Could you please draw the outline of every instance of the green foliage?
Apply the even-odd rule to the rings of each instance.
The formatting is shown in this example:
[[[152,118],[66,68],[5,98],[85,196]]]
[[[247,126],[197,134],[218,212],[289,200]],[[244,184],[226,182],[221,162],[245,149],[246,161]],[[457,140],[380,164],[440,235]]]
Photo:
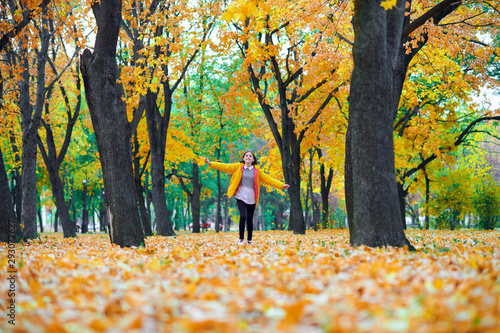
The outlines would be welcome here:
[[[479,219],[477,225],[478,229],[488,230],[492,230],[499,225],[500,217],[500,186],[492,180],[484,183],[477,187],[474,202],[474,210]]]

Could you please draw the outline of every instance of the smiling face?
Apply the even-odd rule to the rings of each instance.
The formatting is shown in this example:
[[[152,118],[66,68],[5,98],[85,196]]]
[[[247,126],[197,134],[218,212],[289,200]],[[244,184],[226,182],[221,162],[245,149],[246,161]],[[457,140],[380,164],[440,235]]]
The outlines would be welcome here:
[[[251,165],[254,164],[255,160],[255,157],[253,153],[249,151],[248,151],[244,154],[243,158],[243,162],[247,165]]]

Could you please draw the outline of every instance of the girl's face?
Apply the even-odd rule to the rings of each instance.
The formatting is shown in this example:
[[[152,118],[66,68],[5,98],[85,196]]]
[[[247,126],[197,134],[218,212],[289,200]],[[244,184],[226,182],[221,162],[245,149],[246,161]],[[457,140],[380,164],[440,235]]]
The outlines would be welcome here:
[[[254,161],[254,157],[252,153],[250,152],[246,152],[243,158],[243,159],[245,162],[246,163],[252,163]]]

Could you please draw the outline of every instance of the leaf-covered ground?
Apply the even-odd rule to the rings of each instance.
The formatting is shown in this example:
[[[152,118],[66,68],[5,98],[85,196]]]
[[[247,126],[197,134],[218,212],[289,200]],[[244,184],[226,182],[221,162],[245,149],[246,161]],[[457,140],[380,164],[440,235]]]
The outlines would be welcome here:
[[[354,249],[348,245],[348,232],[343,229],[307,233],[305,237],[288,232],[256,232],[252,246],[238,246],[236,233],[181,234],[176,237],[149,237],[144,248],[124,249],[111,245],[106,235],[84,235],[74,239],[64,239],[59,235],[42,235],[41,239],[16,247],[16,259],[20,267],[16,276],[16,326],[8,325],[6,283],[2,282],[2,293],[0,330],[18,332],[295,332],[500,332],[500,232],[456,231],[407,231],[408,237],[420,251],[414,252],[396,248],[378,249],[363,247]],[[8,279],[6,255],[0,261],[0,280]],[[8,244],[0,243],[1,253],[6,253]]]

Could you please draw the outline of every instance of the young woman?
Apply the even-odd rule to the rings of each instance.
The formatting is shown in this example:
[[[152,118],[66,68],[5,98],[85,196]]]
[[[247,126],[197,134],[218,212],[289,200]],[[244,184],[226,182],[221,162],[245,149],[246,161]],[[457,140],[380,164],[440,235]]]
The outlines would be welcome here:
[[[278,189],[287,189],[291,186],[281,182],[273,178],[261,171],[255,156],[251,151],[247,151],[240,162],[231,164],[212,162],[206,157],[205,162],[212,168],[228,173],[232,175],[230,183],[227,192],[228,197],[235,195],[240,214],[239,229],[239,244],[244,244],[245,222],[248,230],[247,240],[250,245],[252,241],[253,223],[253,217],[256,205],[258,205],[260,185],[263,182]]]

